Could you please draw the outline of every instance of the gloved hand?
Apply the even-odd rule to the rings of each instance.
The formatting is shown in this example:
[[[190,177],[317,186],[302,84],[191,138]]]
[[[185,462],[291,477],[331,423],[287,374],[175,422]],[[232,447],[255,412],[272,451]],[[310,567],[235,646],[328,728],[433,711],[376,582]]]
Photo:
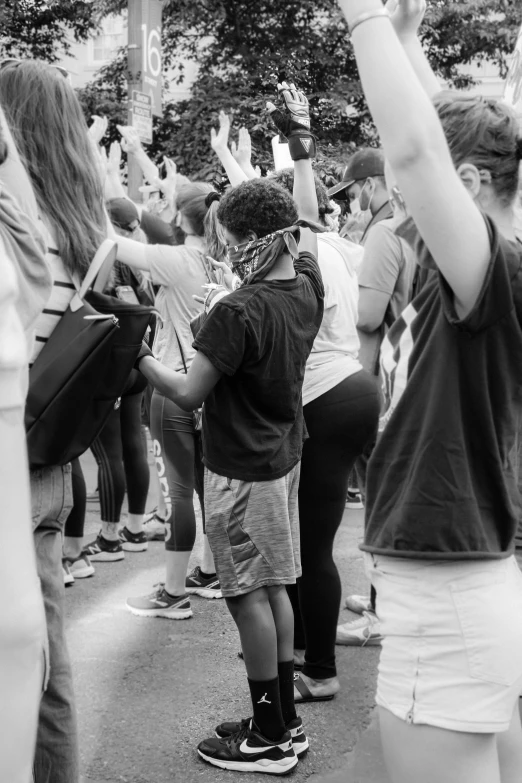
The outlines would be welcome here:
[[[272,102],[267,102],[267,108],[274,124],[280,134],[288,139],[290,155],[295,160],[314,158],[316,153],[316,147],[315,138],[310,129],[309,103],[304,93],[298,90],[295,85],[283,82],[277,86],[283,106],[280,110]]]
[[[144,357],[149,356],[155,358],[153,353],[145,341],[143,341],[140,351],[135,361],[134,365],[134,369],[139,370],[140,368],[140,362]]]

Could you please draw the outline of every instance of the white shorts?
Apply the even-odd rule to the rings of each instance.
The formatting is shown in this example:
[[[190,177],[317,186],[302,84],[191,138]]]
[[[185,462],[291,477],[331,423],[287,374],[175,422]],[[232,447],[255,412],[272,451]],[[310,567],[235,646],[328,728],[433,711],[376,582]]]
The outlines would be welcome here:
[[[383,642],[379,665],[376,702],[396,716],[409,723],[430,725],[450,730],[477,733],[495,733],[507,730],[522,688],[522,576],[514,557],[501,560],[448,561],[407,559],[365,554],[366,567],[377,594],[376,610],[381,624]]]

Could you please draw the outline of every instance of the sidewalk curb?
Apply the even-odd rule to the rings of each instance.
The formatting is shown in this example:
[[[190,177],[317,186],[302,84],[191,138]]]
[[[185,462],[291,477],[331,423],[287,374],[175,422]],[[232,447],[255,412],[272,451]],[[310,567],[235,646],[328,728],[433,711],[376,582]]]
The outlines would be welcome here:
[[[321,775],[315,775],[308,779],[308,783],[389,783],[389,778],[387,774],[382,753],[377,713],[374,711],[371,722],[367,729],[362,733],[353,751],[346,756],[346,765],[341,769],[325,776]]]

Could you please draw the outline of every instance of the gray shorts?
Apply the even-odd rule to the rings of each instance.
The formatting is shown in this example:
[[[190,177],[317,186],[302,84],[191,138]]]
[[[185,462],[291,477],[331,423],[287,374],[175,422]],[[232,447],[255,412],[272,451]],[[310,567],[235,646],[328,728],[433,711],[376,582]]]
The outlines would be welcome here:
[[[225,478],[206,469],[204,491],[205,503],[206,531],[215,562],[223,597],[233,597],[248,593],[265,586],[294,584],[301,573],[299,534],[298,493],[300,466],[300,462],[285,477],[271,481],[249,482]]]

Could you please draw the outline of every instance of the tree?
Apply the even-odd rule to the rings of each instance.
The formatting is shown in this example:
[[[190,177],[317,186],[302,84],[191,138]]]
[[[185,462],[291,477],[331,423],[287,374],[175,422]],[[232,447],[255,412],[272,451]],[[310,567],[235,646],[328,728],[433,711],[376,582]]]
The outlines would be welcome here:
[[[76,2],[68,0],[3,0],[0,6],[0,51],[3,57],[29,57],[41,59],[51,63],[57,61],[64,53],[70,50],[70,34],[77,40],[85,40],[97,26],[99,15],[99,9],[96,3],[87,0]]]
[[[318,163],[323,175],[336,178],[340,162],[358,145],[377,143],[376,133],[366,108],[344,20],[334,0],[168,0],[164,5],[163,47],[166,71],[174,71],[174,79],[182,79],[184,58],[197,61],[199,71],[189,99],[165,106],[165,117],[156,123],[153,156],[167,153],[175,159],[181,170],[193,176],[211,178],[218,168],[209,144],[210,128],[221,108],[232,113],[235,128],[243,124],[251,131],[254,145],[254,161],[266,170],[271,164],[270,138],[275,134],[263,108],[266,101],[274,98],[276,80],[285,78],[295,81],[309,95],[313,120],[322,156]],[[495,62],[503,74],[506,68],[506,59],[513,50],[520,21],[517,0],[437,0],[431,3],[421,36],[435,71],[451,84],[464,88],[473,80],[461,73],[460,68],[473,62]],[[125,64],[121,57],[103,71],[88,92],[90,113],[97,100],[112,98],[115,108],[124,94]],[[124,0],[102,0],[105,12],[121,12],[126,6]]]

